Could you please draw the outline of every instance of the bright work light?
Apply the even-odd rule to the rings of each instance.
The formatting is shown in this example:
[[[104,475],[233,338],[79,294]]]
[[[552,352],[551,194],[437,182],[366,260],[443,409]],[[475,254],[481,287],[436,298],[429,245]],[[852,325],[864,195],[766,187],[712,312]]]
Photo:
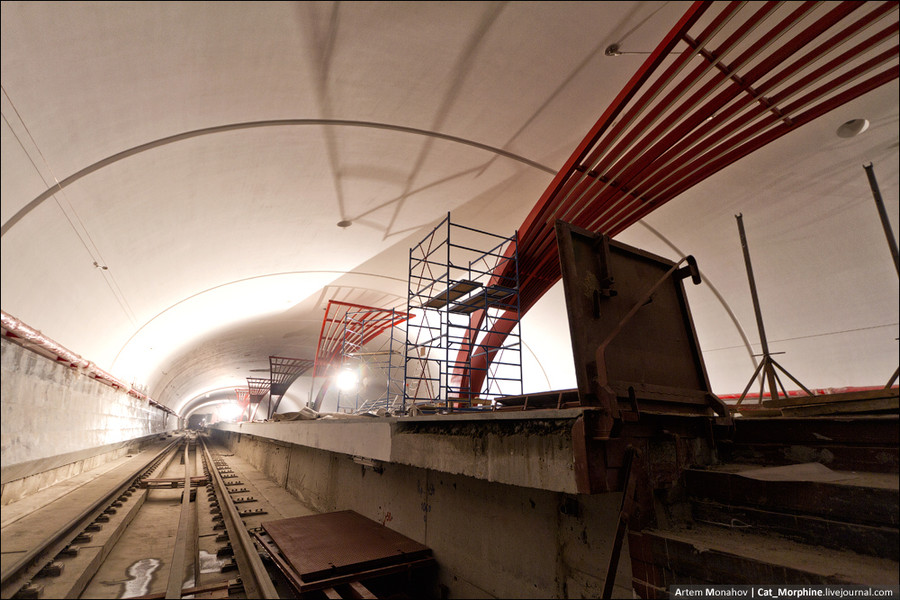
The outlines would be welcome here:
[[[349,391],[356,388],[358,381],[358,377],[357,373],[348,369],[344,369],[337,376],[337,383],[340,390],[345,391]]]

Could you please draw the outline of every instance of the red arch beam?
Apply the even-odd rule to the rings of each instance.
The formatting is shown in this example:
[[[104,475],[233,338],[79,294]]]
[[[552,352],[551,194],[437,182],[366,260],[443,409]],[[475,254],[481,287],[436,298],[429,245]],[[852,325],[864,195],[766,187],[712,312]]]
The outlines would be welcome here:
[[[561,278],[553,225],[558,218],[588,230],[613,236],[713,174],[822,115],[898,78],[897,2],[791,3],[694,2],[608,107],[562,167],[519,229],[520,308],[523,315]],[[491,359],[481,346],[464,348],[457,359],[460,365],[472,361],[471,389],[480,390],[485,370]],[[509,322],[501,320],[488,334],[491,347],[505,340]],[[472,314],[473,326],[481,324],[482,314]]]

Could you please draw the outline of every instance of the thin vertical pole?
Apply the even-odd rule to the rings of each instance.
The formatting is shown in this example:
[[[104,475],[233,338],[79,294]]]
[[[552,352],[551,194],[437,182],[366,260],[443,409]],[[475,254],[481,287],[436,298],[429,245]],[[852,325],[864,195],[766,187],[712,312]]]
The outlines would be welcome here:
[[[403,369],[402,387],[401,392],[402,396],[401,411],[403,415],[407,414],[407,401],[409,385],[409,373],[408,373],[410,357],[410,340],[412,325],[410,318],[406,325],[406,335],[404,344]],[[413,248],[410,248],[409,254],[408,283],[408,290],[406,311],[408,315],[412,315],[413,273]],[[422,308],[422,317],[424,320],[424,308]],[[420,337],[417,333],[416,340]],[[418,288],[421,289],[421,282]]]
[[[355,412],[359,414],[360,402],[360,389],[362,385],[364,360],[360,356],[359,361],[359,370],[356,387],[355,406]],[[364,316],[360,321],[360,330],[359,345],[357,348],[356,352],[362,352],[363,350],[362,342],[365,338],[365,332],[366,320]]]
[[[394,382],[393,371],[393,363],[394,332],[396,326],[395,309],[391,308],[391,313],[389,345],[387,366],[388,370],[388,380],[385,398],[385,406],[386,410],[389,410],[391,406],[391,388]]]
[[[444,389],[445,405],[449,412],[453,412],[453,408],[450,400],[451,371],[450,362],[450,319],[449,315],[450,299],[449,293],[451,285],[451,237],[452,233],[450,215],[448,211],[447,220],[447,235],[446,241],[447,250],[446,269],[447,300],[446,304],[440,309],[443,316],[441,324],[441,333],[443,336],[446,330],[446,336],[442,341],[445,347],[445,358],[444,362],[445,368],[444,379],[439,379],[439,383],[443,385]]]
[[[338,378],[338,384],[337,406],[336,410],[339,414],[341,411],[341,402],[343,391],[341,383],[339,378],[343,370],[346,353],[346,342],[347,332],[346,323],[345,324],[341,341],[341,360],[338,372],[337,374],[332,374],[332,377]],[[344,315],[344,320],[346,321],[346,312]]]
[[[763,369],[765,377],[768,379],[770,396],[773,401],[778,398],[778,394],[773,370],[769,362],[769,358],[770,354],[763,322],[749,251],[742,219],[742,214],[735,215],[738,225],[742,249],[756,318],[763,355],[763,360],[765,365]],[[762,396],[760,395],[760,403]]]
[[[518,361],[519,383],[519,395],[524,394],[522,363],[523,352],[521,316],[520,278],[518,260],[518,230],[515,230],[513,240],[515,245],[513,254],[515,263],[515,282],[516,314],[516,324],[518,340]]]
[[[882,224],[889,246],[898,276],[900,278],[900,257],[898,257],[898,246],[892,231],[890,223],[877,181],[874,174],[873,166],[871,163],[864,166]]]

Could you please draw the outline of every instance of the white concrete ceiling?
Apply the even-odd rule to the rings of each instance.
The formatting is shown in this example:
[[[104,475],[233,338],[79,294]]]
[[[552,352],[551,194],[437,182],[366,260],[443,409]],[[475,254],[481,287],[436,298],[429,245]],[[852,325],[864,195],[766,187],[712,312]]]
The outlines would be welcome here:
[[[247,377],[267,374],[269,355],[312,358],[325,305],[331,298],[371,305],[405,307],[408,249],[451,210],[455,222],[509,235],[518,227],[562,164],[613,98],[690,4],[679,2],[2,2],[2,309],[125,380],[145,385],[156,400],[177,408],[198,395],[245,386]],[[894,227],[898,232],[898,87],[896,79],[730,166],[659,210],[618,238],[662,255],[695,254],[708,283],[689,293],[714,392],[739,393],[754,369],[740,330],[754,345],[758,340],[734,216],[743,212],[772,351],[807,387],[883,386],[898,363],[898,280],[862,165],[872,163]],[[527,387],[573,387],[561,290],[555,289],[526,317],[522,332],[528,352]],[[859,117],[872,123],[865,133],[849,140],[835,136],[838,125]],[[605,48],[620,43],[622,56],[605,56]]]

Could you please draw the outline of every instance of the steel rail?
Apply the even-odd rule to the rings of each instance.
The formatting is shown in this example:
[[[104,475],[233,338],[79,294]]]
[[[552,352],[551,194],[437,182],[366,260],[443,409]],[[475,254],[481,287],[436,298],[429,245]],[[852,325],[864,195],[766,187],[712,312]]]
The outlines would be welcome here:
[[[279,596],[257,551],[254,543],[243,524],[239,513],[217,469],[205,441],[201,438],[203,450],[216,491],[223,517],[232,547],[247,598],[277,599]]]
[[[192,529],[191,525],[195,522],[196,504],[193,505],[194,510],[192,515],[191,492],[191,475],[190,452],[191,440],[190,436],[185,436],[184,457],[184,484],[179,521],[170,567],[165,598],[181,599],[184,585],[186,568],[187,564],[196,565],[196,552],[191,553],[190,549],[196,545],[189,537]]]
[[[4,568],[0,574],[0,598],[9,598],[50,560],[61,551],[111,504],[139,479],[143,473],[155,467],[165,454],[169,452],[181,440],[175,439],[149,459],[120,480],[120,484],[94,502],[56,531],[50,534],[12,564]]]

